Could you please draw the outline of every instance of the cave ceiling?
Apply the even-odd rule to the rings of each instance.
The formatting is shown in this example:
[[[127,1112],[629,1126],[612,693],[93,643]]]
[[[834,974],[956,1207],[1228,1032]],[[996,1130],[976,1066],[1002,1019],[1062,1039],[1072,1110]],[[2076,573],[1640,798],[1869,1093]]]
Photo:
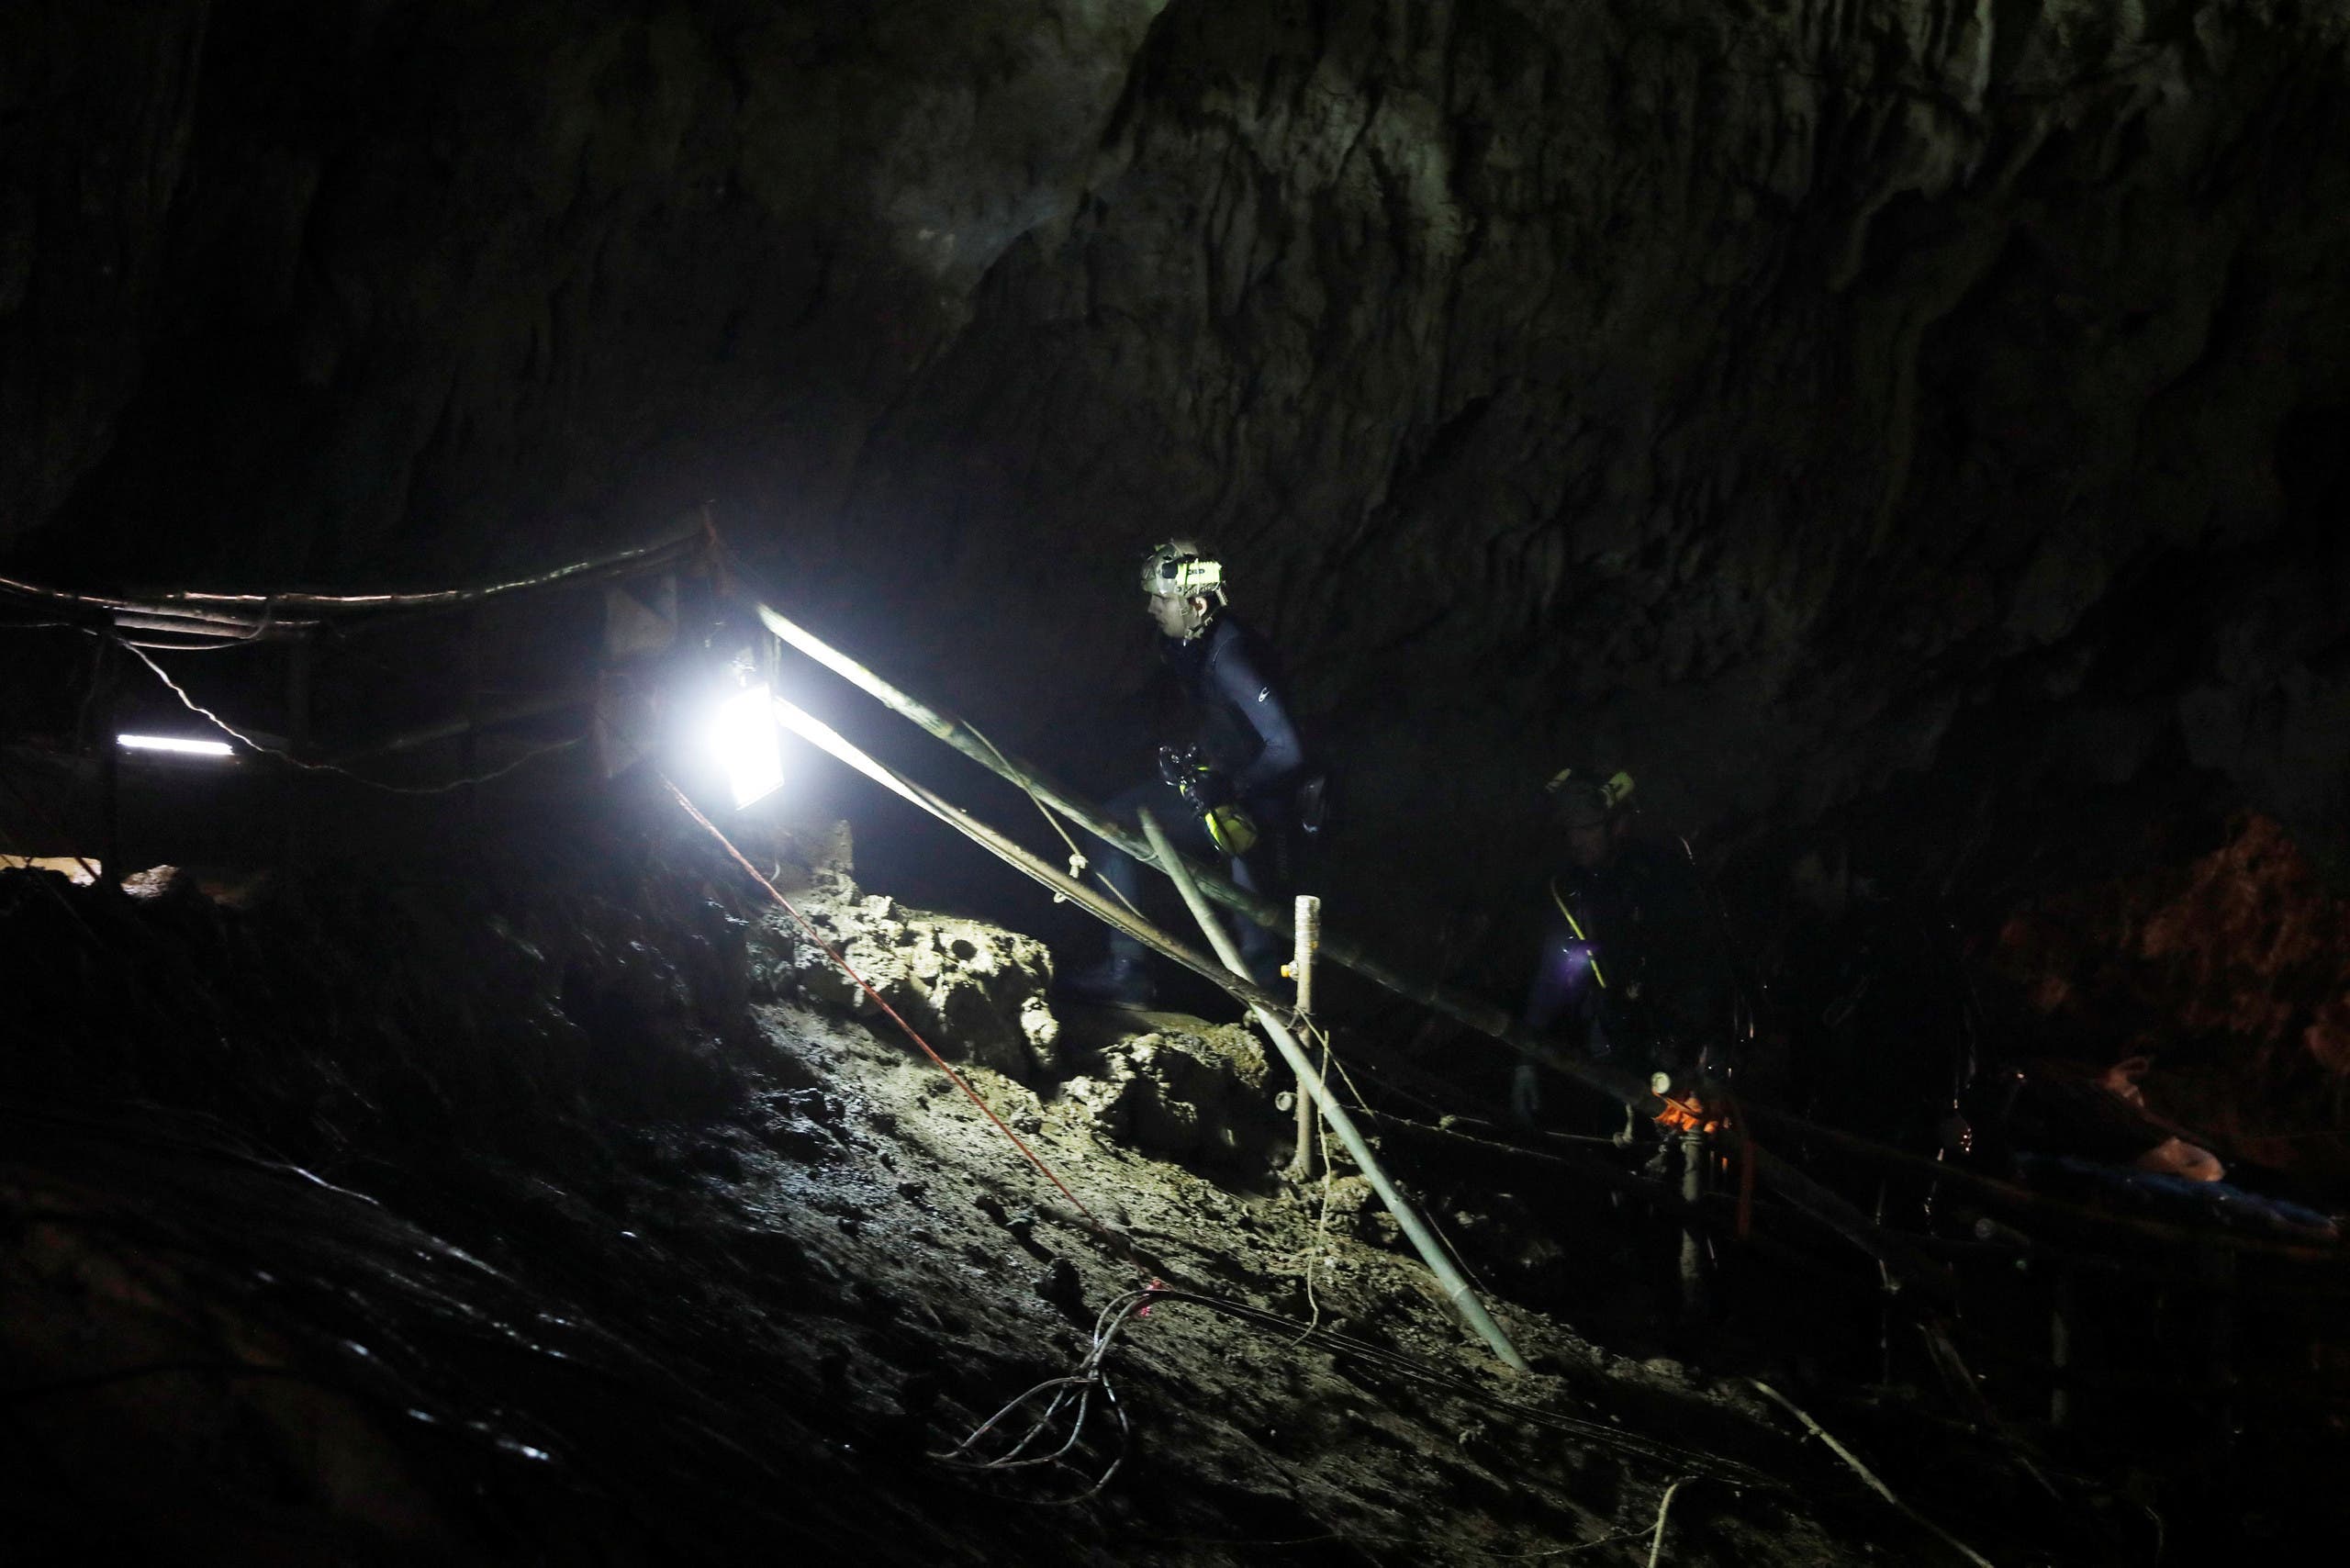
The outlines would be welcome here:
[[[1064,766],[1138,684],[1146,663],[1126,569],[1142,546],[1180,530],[1227,553],[1242,613],[1272,628],[1365,822],[1498,821],[1561,759],[1633,767],[1656,809],[1690,826],[1808,817],[1936,774],[1986,800],[2151,787],[2278,813],[2331,866],[2350,847],[2350,603],[2341,427],[2350,406],[2350,24],[2339,4],[1530,0],[976,0],[895,4],[148,0],[11,6],[0,43],[0,555],[75,583],[420,581],[560,558],[632,538],[701,503],[810,618]],[[1392,857],[1466,879],[1505,847],[1405,834]]]

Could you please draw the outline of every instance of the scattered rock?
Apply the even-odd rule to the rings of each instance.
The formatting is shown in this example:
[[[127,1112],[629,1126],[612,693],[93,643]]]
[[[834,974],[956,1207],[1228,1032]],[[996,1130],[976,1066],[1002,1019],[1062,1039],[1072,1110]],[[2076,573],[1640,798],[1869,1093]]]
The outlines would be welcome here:
[[[884,895],[858,896],[845,876],[834,873],[803,909],[832,946],[883,1001],[946,1056],[966,1056],[1024,1083],[1049,1080],[1060,1073],[1059,1026],[1047,1003],[1052,958],[1042,942],[982,923],[906,909]],[[768,946],[784,958],[792,984],[809,998],[868,1017],[880,1014],[871,994],[778,910],[761,926]]]

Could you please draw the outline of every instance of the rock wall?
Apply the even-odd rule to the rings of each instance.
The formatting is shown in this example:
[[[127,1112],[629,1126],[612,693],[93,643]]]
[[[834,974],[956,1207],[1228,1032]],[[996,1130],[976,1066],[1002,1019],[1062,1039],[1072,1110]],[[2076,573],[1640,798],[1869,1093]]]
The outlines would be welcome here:
[[[1125,568],[1155,536],[1195,531],[1230,553],[1241,610],[1275,629],[1369,845],[1444,902],[1510,879],[1533,781],[1571,756],[1632,766],[1660,817],[1687,826],[1808,816],[1931,767],[1964,799],[2009,801],[2159,782],[2276,812],[2332,866],[2343,851],[2350,634],[2337,431],[2350,398],[2343,13],[2323,3],[1617,4],[971,0],[951,5],[248,3],[150,0],[130,13],[20,9],[0,56],[0,530],[17,561],[84,577],[371,578],[466,570],[606,543],[704,499],[811,617],[1091,784],[1115,783],[1141,734],[1125,704],[1146,665]]]

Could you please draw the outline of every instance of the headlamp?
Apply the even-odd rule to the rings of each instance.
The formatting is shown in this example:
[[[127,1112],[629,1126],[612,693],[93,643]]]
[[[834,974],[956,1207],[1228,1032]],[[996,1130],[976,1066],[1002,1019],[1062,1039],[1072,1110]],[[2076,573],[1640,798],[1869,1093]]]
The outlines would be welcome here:
[[[1223,588],[1223,567],[1220,562],[1193,554],[1179,554],[1171,543],[1155,548],[1142,565],[1141,584],[1144,593],[1156,597],[1190,598]]]

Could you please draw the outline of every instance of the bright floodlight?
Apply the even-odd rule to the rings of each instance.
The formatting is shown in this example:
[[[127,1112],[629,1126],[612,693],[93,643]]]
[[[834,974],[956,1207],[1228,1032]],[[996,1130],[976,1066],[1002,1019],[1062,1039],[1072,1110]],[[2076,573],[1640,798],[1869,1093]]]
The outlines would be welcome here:
[[[768,688],[758,682],[726,699],[718,708],[713,738],[718,759],[727,773],[735,808],[744,808],[778,789],[782,781],[779,735]]]
[[[231,746],[225,742],[207,739],[123,734],[118,735],[118,743],[123,749],[151,751],[206,756],[229,756],[233,755]]]

